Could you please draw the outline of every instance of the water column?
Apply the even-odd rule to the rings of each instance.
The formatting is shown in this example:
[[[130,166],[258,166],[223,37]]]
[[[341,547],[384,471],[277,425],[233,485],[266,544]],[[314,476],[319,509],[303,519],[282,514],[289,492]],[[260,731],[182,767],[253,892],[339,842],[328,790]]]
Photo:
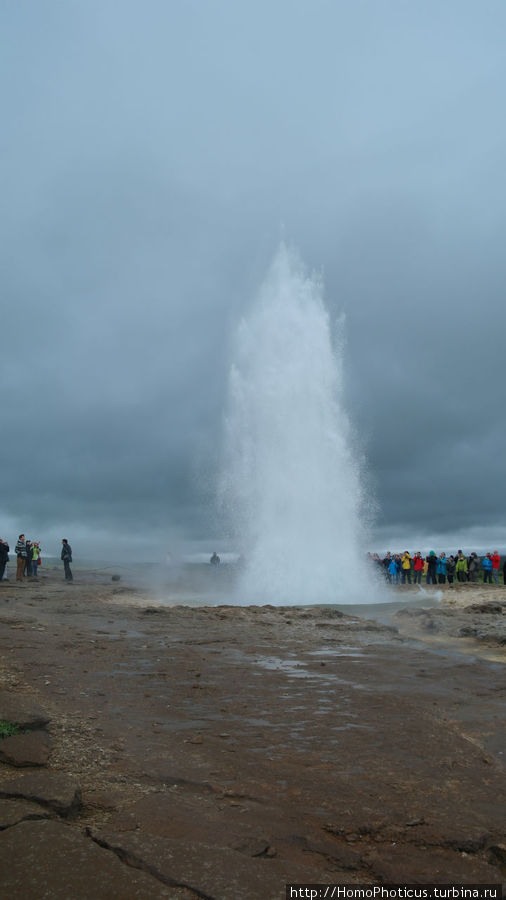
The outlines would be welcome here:
[[[362,522],[363,500],[358,462],[351,451],[349,423],[342,402],[342,349],[332,343],[329,316],[324,304],[322,283],[317,277],[308,277],[295,253],[282,244],[250,313],[239,325],[230,377],[225,456],[221,493],[234,539],[245,559],[238,589],[238,602],[283,604],[367,602],[371,600],[371,577],[364,559],[365,549]]]

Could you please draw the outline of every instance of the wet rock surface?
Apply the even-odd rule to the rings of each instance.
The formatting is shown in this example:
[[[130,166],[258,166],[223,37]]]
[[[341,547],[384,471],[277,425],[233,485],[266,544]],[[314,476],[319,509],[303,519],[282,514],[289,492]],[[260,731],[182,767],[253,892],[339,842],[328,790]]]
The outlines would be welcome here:
[[[26,900],[40,900],[47,897],[56,900],[88,900],[92,897],[98,900],[143,900],[147,898],[174,898],[193,896],[185,892],[178,892],[159,882],[149,874],[139,871],[122,863],[115,854],[102,849],[79,830],[56,821],[22,822],[0,833],[0,864],[2,892],[4,896],[22,897]]]
[[[506,597],[500,590],[482,600],[468,590],[469,604],[416,607],[408,591],[401,596],[406,610],[370,619],[327,608],[164,606],[153,592],[116,588],[107,576],[85,575],[69,588],[47,575],[43,586],[14,588],[0,621],[0,694],[12,722],[18,707],[37,704],[50,733],[52,749],[44,768],[19,770],[5,761],[0,770],[0,864],[21,853],[2,886],[12,898],[39,897],[282,897],[286,881],[333,883],[501,882],[505,874],[505,651],[500,641]],[[83,871],[93,867],[99,879],[91,893]],[[458,634],[467,624],[489,637]],[[46,860],[50,844],[55,865],[50,873]]]
[[[506,600],[485,600],[480,603],[472,603],[463,607],[448,606],[414,610],[410,608],[399,610],[395,616],[401,630],[411,631],[416,634],[440,634],[445,638],[472,638],[474,643],[480,644],[487,648],[506,647]],[[406,624],[411,620],[411,628]]]
[[[24,820],[46,818],[50,818],[52,814],[49,810],[38,804],[21,799],[0,799],[0,830],[10,827]]]
[[[47,808],[64,817],[69,817],[75,815],[81,806],[81,790],[79,785],[73,777],[55,772],[38,772],[0,781],[0,797],[7,798],[21,798],[35,802]]]
[[[5,691],[0,690],[0,720],[9,722],[21,729],[42,729],[50,723],[50,718],[45,710],[29,698],[18,695],[15,696]]]
[[[24,734],[15,735],[6,738],[0,741],[0,762],[9,763],[16,767],[45,766],[49,757],[51,747],[49,737],[44,733],[40,731],[35,731]]]

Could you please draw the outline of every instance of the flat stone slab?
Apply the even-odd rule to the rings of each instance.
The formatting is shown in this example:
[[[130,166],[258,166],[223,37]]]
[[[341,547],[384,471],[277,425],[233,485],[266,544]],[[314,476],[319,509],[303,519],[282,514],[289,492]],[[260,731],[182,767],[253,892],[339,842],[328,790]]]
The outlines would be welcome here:
[[[285,885],[289,878],[284,866],[271,859],[252,859],[239,852],[224,847],[208,845],[190,841],[181,841],[155,837],[132,832],[116,834],[108,832],[92,833],[93,838],[101,845],[113,850],[131,865],[144,867],[168,884],[188,889],[198,895],[221,900],[277,900],[284,895]],[[308,875],[299,865],[292,869],[294,881],[303,881]]]
[[[15,735],[0,740],[0,761],[18,767],[43,766],[47,763],[51,749],[51,744],[48,735],[42,731],[34,731],[23,734]]]
[[[501,873],[499,869],[474,856],[434,847],[421,848],[398,844],[398,845],[372,852],[364,856],[364,860],[371,869],[375,877],[380,878],[384,883],[441,884],[461,883],[474,884],[501,883]]]
[[[29,699],[19,694],[12,694],[4,691],[0,693],[0,720],[7,721],[22,728],[35,729],[42,728],[50,722],[50,716],[37,704]]]
[[[28,774],[0,782],[0,797],[7,798],[23,798],[40,804],[52,810],[62,816],[67,817],[74,815],[81,806],[81,791],[78,782],[69,776],[61,775],[50,772],[39,772]]]
[[[0,799],[0,831],[6,828],[13,826],[26,819],[50,818],[51,812],[39,805],[30,801],[19,799]]]
[[[120,861],[117,855],[101,848],[75,826],[52,820],[43,820],[36,822],[23,822],[0,833],[0,864],[2,895],[17,900],[41,900],[45,898],[53,900],[89,900],[93,898],[100,900],[156,900],[160,898],[188,898],[188,893],[164,885],[147,873],[131,868]]]

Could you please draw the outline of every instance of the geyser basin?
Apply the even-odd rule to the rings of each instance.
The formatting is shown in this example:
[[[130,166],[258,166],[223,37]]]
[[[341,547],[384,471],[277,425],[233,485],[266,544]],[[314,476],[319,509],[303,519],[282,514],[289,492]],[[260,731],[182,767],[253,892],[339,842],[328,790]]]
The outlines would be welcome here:
[[[250,313],[239,326],[230,378],[229,412],[226,422],[226,449],[221,491],[231,529],[245,561],[239,583],[240,602],[285,604],[353,602],[371,602],[374,582],[365,557],[364,532],[364,500],[358,463],[351,449],[349,423],[343,404],[341,336],[333,345],[329,316],[324,304],[322,282],[315,277],[308,277],[296,255],[282,244]]]

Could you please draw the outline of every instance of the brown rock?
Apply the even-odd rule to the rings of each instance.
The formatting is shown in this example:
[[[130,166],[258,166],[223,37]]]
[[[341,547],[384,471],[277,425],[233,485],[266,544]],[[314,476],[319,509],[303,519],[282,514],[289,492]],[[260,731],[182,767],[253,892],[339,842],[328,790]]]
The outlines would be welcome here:
[[[419,884],[428,883],[439,884],[462,883],[501,883],[501,875],[499,870],[478,858],[465,854],[433,847],[424,849],[403,844],[399,844],[371,852],[362,858],[371,869],[374,875],[385,883],[406,883]]]
[[[28,900],[40,900],[44,897],[54,900],[89,900],[93,898],[100,900],[155,900],[162,898],[184,897],[184,893],[165,886],[145,872],[140,872],[123,864],[115,854],[102,849],[79,830],[64,823],[50,820],[36,822],[23,822],[0,833],[0,866],[3,896]]]
[[[37,704],[21,695],[4,692],[0,692],[0,720],[6,721],[16,725],[21,728],[28,728],[32,729],[43,728],[50,720],[50,716]]]
[[[496,844],[490,847],[490,850],[492,857],[493,862],[497,861],[500,865],[506,866],[506,844],[502,843],[500,844]]]
[[[188,888],[201,896],[220,898],[220,900],[259,900],[278,900],[288,879],[288,874],[276,865],[276,861],[264,859],[253,859],[231,849],[186,841],[179,841],[143,836],[136,832],[117,834],[106,832],[92,835],[101,845],[112,849],[131,865],[141,865],[166,883]]]
[[[18,797],[33,801],[51,809],[63,816],[73,816],[81,806],[81,790],[76,780],[69,776],[61,775],[50,772],[38,772],[24,775],[0,783],[0,797],[7,798]]]
[[[51,813],[38,804],[29,801],[17,799],[0,799],[0,831],[4,829],[12,826],[26,819],[33,819],[46,818],[50,817]]]
[[[17,767],[38,766],[43,766],[47,763],[50,752],[51,746],[49,738],[43,731],[33,731],[25,734],[21,734],[8,737],[0,741],[0,761]]]

